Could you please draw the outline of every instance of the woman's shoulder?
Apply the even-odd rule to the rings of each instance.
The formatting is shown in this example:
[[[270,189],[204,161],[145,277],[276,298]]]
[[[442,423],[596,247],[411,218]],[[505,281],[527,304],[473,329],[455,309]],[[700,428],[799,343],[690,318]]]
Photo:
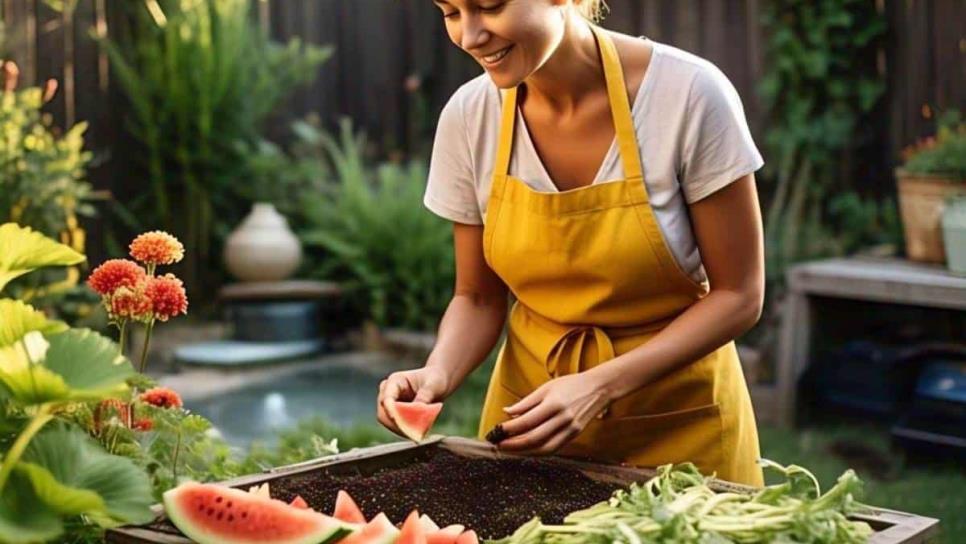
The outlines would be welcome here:
[[[700,101],[709,95],[714,96],[729,95],[735,92],[733,85],[721,69],[711,61],[696,54],[671,45],[651,40],[654,47],[654,57],[661,59],[654,63],[660,73],[655,79],[657,84],[673,89],[673,94],[690,99]],[[682,90],[688,91],[682,94]]]
[[[487,74],[484,73],[462,84],[450,97],[443,109],[464,115],[468,115],[472,113],[501,103],[499,90]]]

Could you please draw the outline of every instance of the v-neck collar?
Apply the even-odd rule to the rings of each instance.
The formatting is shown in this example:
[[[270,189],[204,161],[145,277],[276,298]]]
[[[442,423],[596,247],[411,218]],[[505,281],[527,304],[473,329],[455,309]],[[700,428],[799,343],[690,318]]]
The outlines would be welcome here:
[[[536,149],[526,122],[519,105],[516,106],[516,125],[521,132],[526,152],[530,154],[542,175],[540,183],[545,192],[561,192],[553,180]],[[652,47],[652,54],[646,71],[635,95],[631,110],[632,117],[635,117],[640,108],[643,101],[643,96],[650,86],[649,81],[653,79],[650,75],[658,57],[660,44],[651,39]],[[617,158],[618,150],[617,134],[615,128],[615,134],[608,150],[600,164],[593,180],[587,187],[608,181],[601,179],[605,168]]]

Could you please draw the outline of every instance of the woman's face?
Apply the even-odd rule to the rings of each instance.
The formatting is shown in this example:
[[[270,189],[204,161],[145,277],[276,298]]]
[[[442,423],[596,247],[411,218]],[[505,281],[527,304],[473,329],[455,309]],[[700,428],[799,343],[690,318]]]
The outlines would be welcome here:
[[[473,57],[488,73],[496,85],[501,88],[513,88],[543,65],[559,44],[564,34],[567,0],[432,0],[442,12],[449,37],[458,46]]]

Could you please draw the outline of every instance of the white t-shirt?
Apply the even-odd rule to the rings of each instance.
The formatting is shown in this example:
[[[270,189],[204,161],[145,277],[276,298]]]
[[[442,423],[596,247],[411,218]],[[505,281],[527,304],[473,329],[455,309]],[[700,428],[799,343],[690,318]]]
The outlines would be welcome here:
[[[682,50],[652,40],[653,50],[651,61],[632,105],[632,111],[649,198],[666,243],[683,270],[698,282],[704,281],[706,276],[692,230],[687,205],[703,198],[761,167],[763,160],[750,134],[739,95],[730,81],[713,63]],[[489,196],[501,121],[501,93],[486,73],[462,85],[453,95],[440,114],[434,143],[424,203],[432,212],[451,221],[469,224],[482,224]],[[539,192],[557,192],[535,149],[522,116],[518,110],[509,173]],[[625,178],[616,141],[611,146],[594,180],[595,184]]]

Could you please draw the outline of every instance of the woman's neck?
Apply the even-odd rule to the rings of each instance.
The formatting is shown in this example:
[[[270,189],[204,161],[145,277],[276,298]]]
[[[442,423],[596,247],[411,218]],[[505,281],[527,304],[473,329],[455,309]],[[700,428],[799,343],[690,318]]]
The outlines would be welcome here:
[[[544,65],[524,80],[526,100],[538,102],[553,111],[556,117],[566,117],[574,112],[583,98],[599,90],[604,83],[603,68],[594,34],[586,20],[577,15],[570,15],[567,20],[562,41]]]

